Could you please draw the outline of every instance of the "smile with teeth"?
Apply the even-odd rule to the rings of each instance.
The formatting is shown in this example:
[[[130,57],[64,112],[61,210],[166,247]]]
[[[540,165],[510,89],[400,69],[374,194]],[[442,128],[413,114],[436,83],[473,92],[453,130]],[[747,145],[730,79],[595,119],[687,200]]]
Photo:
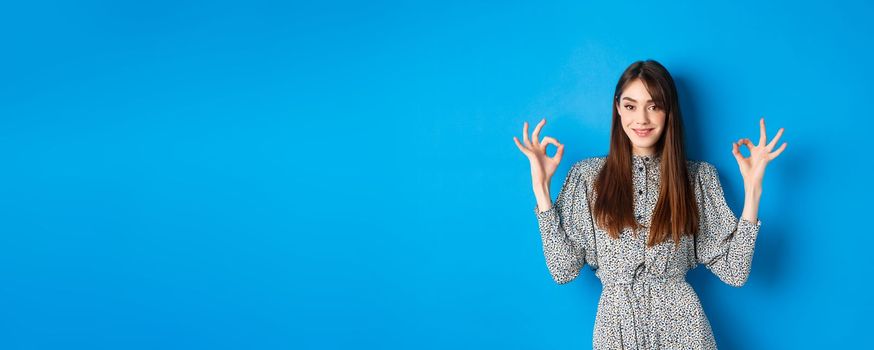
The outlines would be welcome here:
[[[633,129],[636,134],[641,137],[645,137],[649,135],[654,128],[649,128],[647,129]]]

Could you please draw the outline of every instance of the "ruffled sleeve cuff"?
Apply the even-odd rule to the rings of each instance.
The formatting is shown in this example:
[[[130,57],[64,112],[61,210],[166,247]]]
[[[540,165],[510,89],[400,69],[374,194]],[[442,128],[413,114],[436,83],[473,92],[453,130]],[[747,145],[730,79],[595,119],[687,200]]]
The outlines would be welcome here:
[[[533,210],[538,220],[541,221],[548,219],[554,218],[555,217],[557,213],[556,208],[556,204],[554,201],[551,206],[548,210],[541,212],[539,207],[536,203]]]
[[[537,219],[539,227],[541,228],[541,233],[552,232],[548,229],[555,229],[559,224],[559,218],[557,208],[555,201],[554,201],[549,209],[540,213],[539,207],[535,204],[534,208],[533,210]]]
[[[761,225],[761,219],[757,218],[756,222],[754,223],[750,221],[743,217],[740,217],[738,224],[738,232],[750,235],[754,235],[758,233],[760,229]]]

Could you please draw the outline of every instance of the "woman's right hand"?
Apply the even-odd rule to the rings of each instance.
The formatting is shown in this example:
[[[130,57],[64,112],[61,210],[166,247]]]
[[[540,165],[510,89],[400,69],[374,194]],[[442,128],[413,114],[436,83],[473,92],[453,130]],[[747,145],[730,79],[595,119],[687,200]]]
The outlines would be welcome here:
[[[547,136],[543,137],[543,141],[539,141],[539,133],[546,122],[545,118],[538,123],[533,132],[531,139],[528,136],[528,125],[527,121],[523,123],[523,143],[521,143],[516,136],[513,137],[514,141],[519,149],[529,160],[531,168],[532,182],[535,188],[544,188],[548,190],[549,183],[559,164],[563,155],[564,145],[560,143],[554,138]],[[546,152],[547,144],[552,144],[557,147],[557,151],[553,157],[547,157]]]

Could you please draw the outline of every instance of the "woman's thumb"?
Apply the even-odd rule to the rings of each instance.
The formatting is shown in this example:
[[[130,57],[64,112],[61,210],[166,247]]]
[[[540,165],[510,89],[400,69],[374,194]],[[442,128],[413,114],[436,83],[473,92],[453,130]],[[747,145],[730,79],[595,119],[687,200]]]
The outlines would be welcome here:
[[[564,150],[564,144],[559,144],[557,148],[556,155],[555,153],[554,159],[559,160],[560,160],[563,154]]]

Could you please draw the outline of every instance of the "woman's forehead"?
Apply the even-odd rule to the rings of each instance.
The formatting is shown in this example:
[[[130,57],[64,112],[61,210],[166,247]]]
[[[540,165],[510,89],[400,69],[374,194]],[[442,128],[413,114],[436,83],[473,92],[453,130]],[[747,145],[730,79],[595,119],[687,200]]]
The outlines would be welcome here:
[[[632,82],[626,87],[621,94],[623,100],[630,100],[636,102],[644,101],[647,102],[652,102],[652,98],[644,83],[640,79],[636,79]]]

